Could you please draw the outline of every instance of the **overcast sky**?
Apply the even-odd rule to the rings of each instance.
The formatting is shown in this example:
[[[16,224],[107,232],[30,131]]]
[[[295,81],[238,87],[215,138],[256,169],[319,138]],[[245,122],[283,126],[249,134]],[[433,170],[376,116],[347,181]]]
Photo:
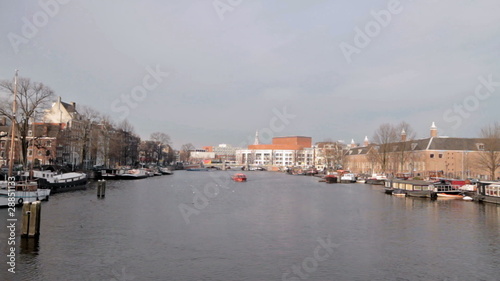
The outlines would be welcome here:
[[[252,139],[257,129],[266,141],[271,136],[300,135],[312,137],[314,142],[328,139],[362,142],[366,134],[370,139],[376,128],[384,123],[409,122],[417,132],[417,137],[428,137],[430,124],[435,121],[440,135],[471,137],[477,136],[480,127],[500,119],[500,4],[497,0],[355,1],[289,0],[285,1],[243,0],[124,1],[56,0],[34,1],[1,1],[0,79],[11,79],[18,68],[20,75],[49,85],[64,101],[87,105],[107,114],[117,121],[127,118],[141,137],[147,139],[152,132],[161,131],[170,135],[176,149],[188,141],[198,147],[226,143],[238,146]]]

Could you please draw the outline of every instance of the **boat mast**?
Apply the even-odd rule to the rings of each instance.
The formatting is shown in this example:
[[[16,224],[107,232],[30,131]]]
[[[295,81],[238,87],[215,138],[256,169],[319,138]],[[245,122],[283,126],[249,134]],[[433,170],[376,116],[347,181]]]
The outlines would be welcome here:
[[[14,89],[13,110],[13,116],[11,124],[12,128],[11,129],[11,136],[10,151],[9,164],[8,177],[12,177],[13,171],[13,165],[15,157],[15,145],[16,123],[17,101],[17,82],[18,70],[15,71],[14,84]]]

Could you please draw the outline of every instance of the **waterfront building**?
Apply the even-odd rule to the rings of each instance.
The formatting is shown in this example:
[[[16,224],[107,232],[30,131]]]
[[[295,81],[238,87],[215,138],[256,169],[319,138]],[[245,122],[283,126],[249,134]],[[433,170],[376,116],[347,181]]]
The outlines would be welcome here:
[[[84,134],[83,130],[84,128],[81,115],[77,111],[75,102],[66,103],[62,101],[61,97],[59,96],[49,109],[46,109],[42,120],[45,123],[59,124],[63,130],[59,136],[59,146],[57,152],[57,164],[64,165],[71,165],[74,167],[82,162],[82,153],[84,144],[81,139]]]
[[[213,152],[214,154],[214,159],[221,162],[226,161],[231,162],[236,161],[236,151],[242,149],[238,147],[233,147],[232,145],[228,144],[220,144],[217,146],[206,146],[202,148],[207,152]]]
[[[335,141],[337,142],[329,141],[324,142],[319,142],[315,144],[314,151],[315,167],[320,170],[326,168],[343,169],[344,159],[349,146],[342,141]]]
[[[247,149],[236,150],[236,161],[240,164],[281,167],[296,166],[313,166],[315,150],[312,146],[312,141],[311,137],[300,136],[278,137],[274,137],[271,144],[260,144],[257,134],[256,139],[253,145],[249,145]]]
[[[28,167],[34,164],[36,166],[54,164],[57,160],[57,152],[59,135],[62,129],[60,124],[44,123],[31,123],[29,126],[26,137],[28,146],[26,152],[27,156],[26,158]],[[11,125],[7,123],[7,118],[0,118],[0,165],[3,166],[8,164],[7,158],[10,152],[10,139]],[[15,158],[15,163],[21,163],[21,148],[17,139],[18,145],[16,145]]]
[[[491,176],[489,171],[480,165],[478,165],[479,160],[486,153],[485,146],[487,140],[479,138],[462,138],[439,136],[437,128],[434,121],[430,128],[430,136],[427,138],[412,140],[406,140],[406,132],[402,131],[400,141],[391,143],[385,146],[386,160],[386,169],[382,172],[382,166],[380,162],[380,154],[384,153],[380,145],[366,143],[362,146],[350,147],[345,156],[347,164],[345,168],[356,173],[380,173],[397,174],[405,173],[411,176],[418,176],[423,178],[427,178],[433,176],[438,176],[454,178],[475,178],[485,180],[490,180]],[[500,171],[496,172],[495,179],[500,177]]]

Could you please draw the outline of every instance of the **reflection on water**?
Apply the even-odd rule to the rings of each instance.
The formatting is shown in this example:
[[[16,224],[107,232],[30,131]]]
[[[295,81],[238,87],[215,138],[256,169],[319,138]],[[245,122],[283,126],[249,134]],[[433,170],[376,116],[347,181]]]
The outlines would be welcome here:
[[[170,176],[157,177],[134,181],[109,181],[105,199],[97,199],[95,186],[91,184],[87,190],[55,195],[42,205],[41,235],[38,241],[17,239],[17,272],[14,280],[282,280],[283,274],[288,280],[496,280],[500,261],[499,220],[500,208],[495,205],[453,200],[434,200],[396,197],[384,194],[381,187],[362,184],[321,184],[315,177],[293,176],[268,172],[247,172],[248,183],[236,183],[228,180],[232,172],[180,172]],[[188,225],[178,206],[188,206],[196,211],[190,215]],[[198,191],[205,195],[206,202],[196,206],[195,197]],[[3,281],[6,273],[6,263],[2,259],[1,274]],[[6,241],[8,233],[4,229],[0,233],[2,241]],[[8,246],[3,242],[1,252],[6,254]],[[6,221],[6,212],[0,210],[1,219]]]

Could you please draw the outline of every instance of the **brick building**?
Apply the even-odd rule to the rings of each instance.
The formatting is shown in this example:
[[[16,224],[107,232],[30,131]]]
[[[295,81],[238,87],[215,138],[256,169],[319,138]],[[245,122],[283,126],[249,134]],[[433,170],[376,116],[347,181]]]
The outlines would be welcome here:
[[[404,173],[425,178],[434,175],[457,178],[469,178],[490,179],[489,172],[477,165],[480,155],[485,153],[485,139],[477,138],[455,138],[439,136],[436,126],[433,123],[430,129],[430,137],[428,138],[413,140],[406,140],[406,135],[403,130],[401,137],[401,141],[389,144],[387,150],[388,159],[385,173],[389,174]],[[381,165],[376,159],[379,147],[377,144],[366,144],[362,146],[354,147],[349,149],[346,155],[346,169],[356,173],[382,173]],[[500,177],[500,171],[497,171],[495,178]]]

